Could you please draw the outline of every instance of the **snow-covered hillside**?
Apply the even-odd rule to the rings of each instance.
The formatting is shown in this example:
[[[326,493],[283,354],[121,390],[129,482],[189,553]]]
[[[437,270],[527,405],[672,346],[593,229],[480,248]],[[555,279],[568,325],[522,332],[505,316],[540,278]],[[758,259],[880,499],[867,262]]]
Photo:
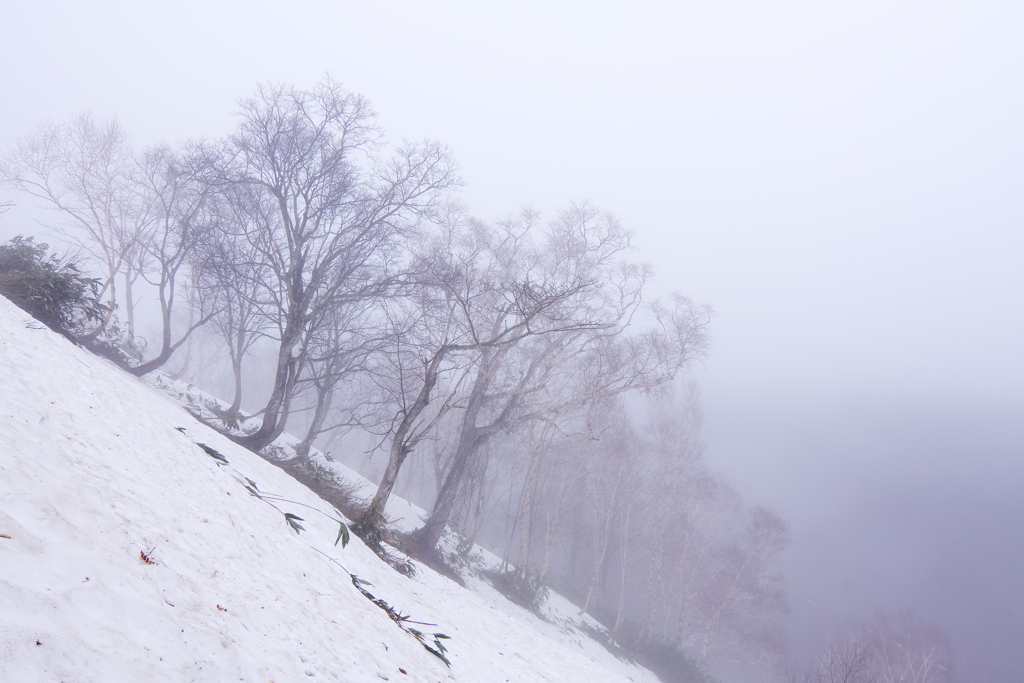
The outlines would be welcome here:
[[[203,426],[164,394],[73,345],[0,297],[0,682],[273,681],[458,681],[475,682],[658,681],[651,673],[618,660],[562,620],[543,621],[513,605],[479,581],[465,589],[422,566],[413,579],[399,575],[354,538],[346,549],[334,543],[339,529],[330,506],[279,469]],[[349,573],[369,582],[368,590],[421,624],[417,629],[448,634],[450,669],[355,588]],[[284,513],[298,514],[305,531],[299,534],[289,526]],[[249,480],[274,498],[262,500],[246,491]],[[203,442],[228,460],[225,466],[198,445]]]

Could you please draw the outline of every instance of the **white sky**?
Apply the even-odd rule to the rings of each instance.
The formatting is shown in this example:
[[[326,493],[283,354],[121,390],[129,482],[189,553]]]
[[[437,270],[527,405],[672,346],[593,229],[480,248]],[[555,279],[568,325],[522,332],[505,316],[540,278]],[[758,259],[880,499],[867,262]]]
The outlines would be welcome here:
[[[716,308],[713,355],[698,375],[707,401],[709,458],[750,497],[774,506],[793,522],[800,562],[832,561],[808,540],[829,524],[864,521],[862,490],[905,481],[902,496],[920,495],[941,510],[943,487],[983,501],[988,480],[1024,485],[1024,362],[1024,230],[1024,4],[1009,2],[868,2],[853,2],[441,2],[180,2],[159,6],[136,2],[8,2],[0,51],[0,147],[46,118],[66,118],[82,110],[119,117],[140,143],[222,134],[230,128],[235,101],[264,79],[311,85],[327,71],[372,100],[393,139],[434,137],[450,144],[461,164],[467,204],[482,217],[496,217],[529,203],[549,214],[569,200],[588,200],[615,213],[638,234],[640,257],[657,265],[663,289],[678,289]],[[20,208],[0,218],[0,237],[32,229]],[[921,612],[949,617],[936,594],[915,601]],[[928,571],[912,563],[891,569],[896,585]],[[914,538],[932,538],[925,519],[906,526]],[[843,580],[837,559],[821,576]],[[866,532],[861,555],[880,551]],[[935,486],[917,487],[927,470]],[[991,564],[1007,556],[992,548]]]

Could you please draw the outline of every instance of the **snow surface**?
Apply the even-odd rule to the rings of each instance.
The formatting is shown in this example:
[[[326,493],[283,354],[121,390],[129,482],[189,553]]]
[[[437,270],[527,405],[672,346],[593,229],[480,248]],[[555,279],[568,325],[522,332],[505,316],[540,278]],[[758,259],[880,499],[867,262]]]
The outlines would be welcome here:
[[[482,581],[472,580],[465,589],[420,564],[415,578],[403,577],[382,562],[355,537],[345,550],[334,544],[338,529],[330,506],[278,468],[202,425],[165,393],[138,380],[46,329],[0,296],[0,682],[254,681],[284,683],[295,681],[614,681],[657,682],[654,674],[618,659],[574,628],[575,607],[552,594],[546,622],[512,604]],[[424,625],[421,631],[447,633],[451,670],[356,590],[348,572],[370,582],[369,591]],[[398,499],[388,513],[414,521],[417,509]],[[246,479],[256,482],[260,490],[292,502],[268,502],[246,491]],[[306,530],[299,535],[286,523],[284,512],[299,515]],[[230,462],[222,466],[196,444],[207,443]]]

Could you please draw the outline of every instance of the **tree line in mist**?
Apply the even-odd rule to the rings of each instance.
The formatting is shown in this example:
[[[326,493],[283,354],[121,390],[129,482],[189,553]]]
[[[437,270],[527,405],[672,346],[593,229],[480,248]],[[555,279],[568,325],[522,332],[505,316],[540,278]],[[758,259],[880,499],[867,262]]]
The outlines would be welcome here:
[[[241,102],[235,131],[223,138],[134,150],[120,125],[83,116],[66,123],[43,125],[6,154],[0,179],[56,212],[53,227],[99,275],[99,294],[110,306],[85,335],[127,353],[129,371],[140,376],[171,364],[187,371],[182,352],[201,340],[231,377],[225,421],[253,427],[226,431],[236,441],[264,455],[290,424],[297,459],[308,456],[314,444],[364,438],[385,462],[375,495],[356,514],[361,536],[394,541],[427,562],[447,559],[439,547],[446,527],[460,531],[462,554],[485,537],[521,585],[556,585],[623,638],[681,644],[703,665],[724,661],[751,662],[779,672],[784,646],[780,628],[786,601],[773,562],[789,541],[786,524],[770,510],[749,506],[702,462],[698,391],[681,379],[689,365],[708,353],[710,310],[676,294],[661,302],[650,297],[651,270],[634,259],[632,236],[615,218],[587,204],[572,204],[547,221],[528,209],[491,223],[474,218],[454,197],[460,181],[449,149],[434,141],[387,145],[368,101],[327,78],[311,90],[268,84]],[[389,531],[385,505],[397,485],[428,512],[418,530],[398,540]],[[822,658],[878,659],[878,638],[863,635],[830,642]],[[137,330],[140,316],[157,317],[160,337],[146,344]],[[943,678],[832,678],[826,681],[939,681]]]

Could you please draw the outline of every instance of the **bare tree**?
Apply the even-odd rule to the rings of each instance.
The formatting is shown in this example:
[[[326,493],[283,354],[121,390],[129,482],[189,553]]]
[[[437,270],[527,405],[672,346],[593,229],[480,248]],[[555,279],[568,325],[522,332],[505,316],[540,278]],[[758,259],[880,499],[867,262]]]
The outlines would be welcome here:
[[[597,599],[598,583],[615,549],[619,559],[620,579],[613,632],[619,632],[625,616],[626,586],[633,557],[630,545],[639,524],[638,518],[646,498],[642,491],[647,465],[643,450],[639,445],[639,438],[631,427],[620,402],[608,400],[602,406],[604,415],[599,417],[602,428],[602,447],[596,448],[588,463],[588,475],[585,479],[589,511],[594,527],[592,539],[594,549],[591,574],[581,612],[590,611]]]
[[[863,639],[857,636],[851,636],[843,637],[834,635],[828,639],[824,648],[819,657],[819,665],[816,679],[821,683],[871,683],[875,680],[870,670],[870,659],[868,649]]]
[[[475,455],[496,435],[531,419],[551,419],[576,409],[594,399],[669,380],[684,363],[704,353],[706,316],[684,301],[666,319],[657,308],[654,316],[663,326],[630,338],[624,333],[642,304],[642,289],[650,272],[623,259],[631,238],[612,217],[580,204],[560,213],[539,244],[532,241],[533,215],[501,226],[508,236],[496,253],[505,282],[513,283],[498,305],[490,306],[488,319],[477,324],[480,329],[504,330],[529,315],[528,325],[536,331],[546,329],[546,334],[534,334],[513,345],[484,350],[474,371],[476,376],[468,388],[459,435],[448,473],[425,525],[412,536],[411,543],[423,557],[431,553],[452,513],[464,477]]]
[[[182,274],[198,282],[203,266],[198,261],[208,254],[200,245],[211,240],[212,233],[219,229],[219,217],[212,200],[212,186],[206,177],[210,166],[209,153],[200,145],[190,145],[179,154],[164,146],[154,147],[146,152],[140,164],[140,191],[149,203],[150,225],[138,235],[134,261],[135,268],[150,285],[156,286],[160,308],[161,330],[160,349],[153,358],[131,369],[132,374],[141,376],[162,366],[193,332],[209,320],[220,306],[220,292],[194,288],[190,303],[198,307],[188,327],[174,340],[172,313],[180,292]]]
[[[454,405],[455,394],[467,376],[465,369],[467,364],[505,356],[508,348],[532,337],[552,334],[583,325],[579,319],[565,320],[554,315],[565,300],[576,295],[584,284],[572,280],[540,291],[532,285],[531,259],[535,256],[527,239],[537,215],[527,210],[518,220],[509,220],[494,229],[454,213],[419,253],[415,262],[410,290],[400,306],[398,302],[389,306],[389,320],[395,329],[393,348],[376,374],[395,408],[388,465],[377,492],[361,522],[366,528],[380,525],[384,508],[404,459]],[[442,377],[451,378],[440,405],[426,422],[422,418]]]
[[[819,673],[814,664],[805,662],[800,663],[790,662],[782,669],[782,676],[785,683],[820,683]]]
[[[373,113],[363,97],[348,92],[328,77],[310,91],[281,85],[260,86],[255,96],[242,101],[241,123],[228,142],[229,159],[221,168],[222,182],[250,187],[257,195],[261,221],[248,227],[242,235],[268,272],[259,297],[272,305],[280,334],[274,381],[261,426],[255,433],[237,440],[257,450],[281,435],[317,319],[323,311],[350,301],[370,299],[387,293],[394,277],[388,265],[395,239],[410,222],[430,212],[440,194],[457,183],[448,150],[437,143],[405,144],[390,156],[380,155]]]
[[[776,617],[786,610],[780,575],[771,571],[771,564],[788,544],[788,527],[780,517],[763,507],[755,507],[750,512],[749,520],[740,538],[721,549],[717,555],[716,568],[700,600],[702,628],[698,634],[699,658],[702,663],[707,661],[713,649],[725,645],[742,649],[759,635],[759,622]]]
[[[5,161],[0,178],[41,200],[65,219],[54,228],[98,262],[104,273],[101,292],[111,304],[105,326],[118,301],[116,282],[119,275],[123,277],[122,301],[129,344],[135,342],[136,285],[140,276],[157,288],[162,328],[160,349],[154,358],[130,370],[139,376],[160,367],[190,334],[208,318],[208,311],[201,312],[196,322],[175,341],[172,334],[172,314],[179,287],[179,274],[189,268],[197,245],[211,226],[207,204],[208,184],[199,178],[206,166],[197,145],[179,155],[166,146],[156,147],[139,156],[134,152],[122,127],[114,120],[101,124],[84,114],[68,124],[45,124],[32,136],[21,139]]]
[[[667,587],[666,582],[669,571],[669,552],[680,530],[675,521],[681,509],[685,510],[695,501],[686,486],[699,471],[703,447],[698,436],[703,417],[695,384],[691,382],[686,387],[682,406],[677,405],[671,385],[651,395],[647,404],[649,419],[646,449],[653,461],[654,475],[650,507],[649,561],[646,579],[646,605],[640,627],[640,637],[645,638],[655,629],[654,618],[658,611],[666,612]]]
[[[111,303],[105,325],[118,302],[115,278],[123,274],[125,289],[123,299],[129,337],[134,335],[134,300],[132,290],[139,274],[135,266],[141,248],[140,237],[150,227],[149,205],[139,184],[139,166],[126,134],[116,120],[98,123],[87,113],[65,124],[45,123],[33,135],[19,139],[0,167],[0,179],[21,191],[43,201],[44,205],[58,212],[62,219],[51,227],[99,263],[103,273],[100,295]]]
[[[808,680],[814,683],[955,683],[956,679],[953,653],[949,637],[941,628],[923,621],[910,610],[905,610],[896,615],[878,611],[871,622],[851,625],[830,635],[816,662],[808,669],[814,673]]]
[[[863,628],[862,635],[868,654],[873,682],[882,683],[952,683],[956,680],[952,648],[947,634],[937,626],[924,622],[908,610],[896,616],[879,612],[871,624]]]
[[[233,384],[233,398],[226,412],[231,416],[239,413],[243,397],[242,361],[253,347],[274,325],[275,320],[267,310],[267,302],[260,299],[267,273],[266,265],[258,258],[258,254],[248,241],[241,238],[248,230],[256,229],[250,224],[259,222],[260,212],[252,208],[251,204],[257,201],[249,187],[230,185],[218,188],[212,200],[219,215],[219,229],[210,232],[201,245],[202,252],[197,259],[197,285],[205,297],[218,299],[218,303],[208,324],[225,343],[232,372]]]
[[[305,436],[296,447],[296,456],[303,457],[307,455],[315,439],[322,434],[340,428],[352,428],[365,425],[367,408],[365,395],[357,389],[345,392],[351,399],[340,403],[335,400],[339,384],[346,382],[351,385],[357,375],[367,370],[370,357],[384,345],[385,332],[379,328],[379,320],[372,319],[369,314],[373,301],[368,299],[356,300],[336,305],[323,311],[310,325],[312,331],[305,356],[305,370],[299,384],[299,391],[305,388],[312,394],[311,413]]]
[[[665,590],[666,607],[663,611],[663,632],[674,635],[680,643],[692,645],[697,643],[704,624],[701,606],[705,593],[715,587],[720,565],[715,559],[718,548],[729,541],[739,515],[740,502],[737,493],[703,465],[685,475],[677,488],[679,502],[668,522],[671,530],[666,565],[669,569]]]
[[[652,350],[667,338],[654,334],[644,339],[582,334],[578,331],[569,331],[511,349],[485,355],[476,370],[476,381],[466,400],[466,410],[455,456],[430,518],[417,534],[423,543],[436,543],[443,525],[447,521],[460,478],[480,447],[496,435],[535,420],[557,425],[591,404],[632,391],[653,387],[671,379],[683,364],[700,353],[701,340],[690,346],[702,334],[692,326],[678,341],[678,347],[666,356]],[[540,459],[528,463],[528,479],[540,464]],[[533,521],[527,520],[527,534]]]
[[[443,320],[440,337],[430,324],[431,316],[397,306],[389,306],[388,321],[394,333],[387,353],[382,354],[382,361],[374,368],[373,380],[383,395],[381,401],[387,410],[393,411],[390,420],[385,421],[385,438],[389,438],[388,462],[373,498],[360,519],[361,533],[379,536],[385,521],[384,511],[401,469],[410,453],[429,436],[436,425],[453,406],[460,375],[457,360],[451,360],[460,353],[475,350],[475,344],[457,344]],[[442,401],[435,400],[437,385],[445,375],[457,375],[446,389]]]

